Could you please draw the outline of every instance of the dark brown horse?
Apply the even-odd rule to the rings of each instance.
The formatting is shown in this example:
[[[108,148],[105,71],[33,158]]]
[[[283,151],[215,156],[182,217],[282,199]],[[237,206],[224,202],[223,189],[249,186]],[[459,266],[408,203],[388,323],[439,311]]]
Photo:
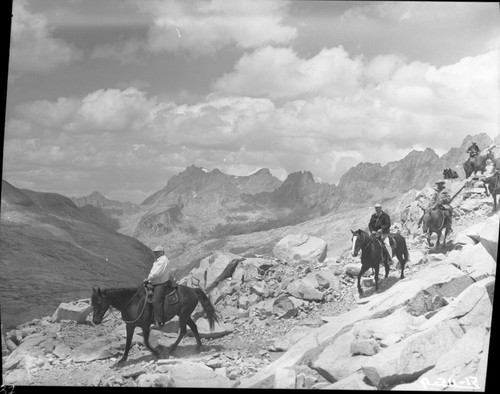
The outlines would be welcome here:
[[[427,241],[429,246],[432,247],[431,238],[432,234],[435,233],[437,234],[437,241],[436,246],[440,246],[440,242],[441,234],[444,227],[445,229],[445,233],[443,243],[444,246],[446,243],[446,238],[451,228],[451,227],[442,209],[437,208],[435,209],[426,210],[422,218],[422,227],[424,234],[427,233]]]
[[[153,311],[152,304],[147,301],[147,291],[143,284],[138,288],[93,289],[91,303],[93,310],[93,324],[100,324],[110,305],[121,312],[122,318],[126,324],[126,344],[124,354],[117,364],[122,364],[127,360],[135,327],[141,327],[145,345],[158,359],[159,353],[149,345],[150,326],[153,322]],[[166,300],[164,304],[166,320],[171,320],[175,315],[179,316],[180,332],[177,339],[167,352],[167,357],[176,349],[179,343],[186,333],[186,323],[191,329],[196,339],[198,352],[203,346],[195,323],[192,319],[191,315],[199,301],[206,313],[210,328],[212,331],[218,318],[214,307],[204,292],[200,289],[195,289],[178,284],[176,293],[178,301],[174,304],[169,304]]]
[[[389,273],[388,259],[389,260],[388,252],[385,247],[382,240],[363,231],[359,228],[356,232],[351,230],[352,236],[352,247],[351,252],[355,258],[361,250],[361,261],[362,267],[357,277],[358,293],[363,296],[363,291],[361,287],[360,280],[362,276],[369,268],[373,268],[375,272],[375,290],[378,291],[378,277],[380,265],[383,262],[385,269],[385,278],[387,278]],[[393,250],[399,261],[401,266],[401,278],[404,278],[404,267],[409,258],[408,252],[405,239],[399,234],[391,234],[394,237],[395,243]]]
[[[449,168],[443,170],[443,175],[444,179],[454,179],[458,178],[458,176],[457,172]]]

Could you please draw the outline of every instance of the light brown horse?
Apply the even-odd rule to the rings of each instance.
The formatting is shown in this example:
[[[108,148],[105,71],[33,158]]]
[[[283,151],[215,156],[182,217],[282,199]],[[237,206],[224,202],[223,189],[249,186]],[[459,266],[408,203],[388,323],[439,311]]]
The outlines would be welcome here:
[[[484,182],[485,189],[488,195],[488,190],[491,195],[493,199],[493,208],[492,212],[495,212],[497,209],[497,195],[500,195],[500,171],[497,170],[493,175],[486,180]]]
[[[484,172],[485,170],[487,160],[490,159],[494,162],[495,168],[500,169],[500,158],[495,158],[494,154],[490,150],[481,153],[473,158],[469,158],[468,160],[463,163],[463,170],[464,168],[466,178],[468,178],[474,173],[478,171]]]
[[[431,242],[431,237],[433,233],[437,233],[437,238],[436,247],[440,246],[440,242],[441,234],[444,227],[445,231],[443,245],[447,244],[446,243],[446,238],[451,229],[451,226],[446,217],[442,209],[437,208],[425,211],[422,220],[422,227],[424,234],[427,233],[427,241],[429,246],[432,247],[433,245]]]

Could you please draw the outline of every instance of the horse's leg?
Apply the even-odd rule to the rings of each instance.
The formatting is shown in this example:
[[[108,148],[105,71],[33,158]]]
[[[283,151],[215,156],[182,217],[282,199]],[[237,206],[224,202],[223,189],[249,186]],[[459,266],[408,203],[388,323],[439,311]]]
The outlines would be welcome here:
[[[175,351],[178,345],[187,332],[186,327],[186,323],[185,319],[180,313],[179,316],[180,332],[177,339],[174,343],[169,349],[167,353],[167,357],[168,356]]]
[[[400,279],[404,279],[404,275],[405,259],[402,251],[398,249],[396,252],[396,255],[398,260],[400,264],[401,273],[400,275]]]
[[[427,235],[427,240],[429,247],[433,247],[433,244],[431,242],[432,231],[433,230],[429,229]]]
[[[441,234],[442,230],[437,230],[439,231],[436,231],[437,236],[436,247],[439,247],[440,243]]]
[[[385,271],[385,277],[386,279],[389,275],[389,270],[390,270],[388,262],[389,258],[389,253],[387,250],[387,257],[383,260]]]
[[[378,292],[378,278],[379,274],[380,264],[376,264],[375,269],[375,291]],[[386,260],[384,260],[384,263],[387,264]]]
[[[159,357],[158,351],[153,348],[149,343],[149,338],[151,330],[150,331],[150,326],[149,324],[147,325],[141,326],[143,334],[144,342],[145,346],[150,350],[153,355],[157,358]]]
[[[193,332],[194,335],[197,343],[197,349],[199,352],[202,348],[201,337],[200,339],[199,333],[197,329],[197,327],[195,323],[190,316],[187,316],[186,321],[187,324]]]
[[[126,339],[126,343],[124,353],[122,357],[116,364],[119,365],[123,364],[127,359],[130,348],[133,335],[135,328],[135,326],[130,324],[126,324],[126,332],[127,336]]]
[[[360,280],[362,276],[362,275],[371,267],[362,265],[362,266],[357,278],[357,282],[359,295],[363,295],[363,291],[361,287]]]

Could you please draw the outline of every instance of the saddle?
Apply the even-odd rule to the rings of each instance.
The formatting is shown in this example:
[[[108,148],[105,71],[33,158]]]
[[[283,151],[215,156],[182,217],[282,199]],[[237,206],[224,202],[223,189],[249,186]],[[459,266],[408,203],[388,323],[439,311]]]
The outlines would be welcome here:
[[[169,305],[175,304],[179,301],[177,291],[177,286],[175,286],[169,293],[165,295],[165,299]],[[154,291],[153,289],[153,285],[149,283],[145,284],[146,294],[147,292],[146,300],[149,304],[153,302],[152,300]]]
[[[171,292],[170,292],[165,296],[165,300],[166,300],[168,305],[170,305],[175,304],[179,302],[179,300],[177,292],[177,286],[175,286]]]

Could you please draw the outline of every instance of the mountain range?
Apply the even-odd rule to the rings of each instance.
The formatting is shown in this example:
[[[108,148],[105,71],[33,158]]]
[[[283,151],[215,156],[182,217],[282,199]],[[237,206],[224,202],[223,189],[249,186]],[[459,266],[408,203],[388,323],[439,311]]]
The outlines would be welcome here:
[[[148,273],[153,259],[151,248],[158,243],[165,246],[179,278],[213,251],[225,248],[240,254],[267,254],[283,235],[296,231],[326,237],[330,248],[342,248],[349,234],[346,230],[365,223],[375,201],[398,207],[414,197],[411,191],[419,190],[441,178],[443,168],[453,168],[463,177],[462,163],[467,157],[465,152],[473,137],[467,136],[460,147],[454,147],[440,157],[431,149],[412,152],[402,159],[382,165],[375,163],[361,163],[347,171],[336,185],[316,182],[310,170],[292,173],[283,181],[273,176],[267,168],[246,176],[227,175],[216,169],[212,170],[191,166],[169,180],[165,187],[138,204],[109,200],[96,191],[85,197],[67,197],[53,193],[43,193],[18,188],[2,180],[0,242],[2,281],[0,286],[2,323],[15,324],[53,311],[61,299],[75,299],[88,296],[92,286],[117,287],[138,285]],[[493,141],[485,134],[473,136],[481,147],[489,146]]]
[[[466,150],[473,138],[484,148],[494,142],[484,133],[475,136],[467,136],[459,147],[453,147],[441,157],[431,148],[411,152],[401,160],[390,162],[383,166],[377,163],[360,163],[346,172],[340,179],[338,185],[316,182],[310,170],[291,173],[283,182],[273,176],[268,169],[262,169],[248,176],[236,176],[222,173],[219,169],[209,170],[192,165],[168,181],[165,187],[147,198],[140,204],[124,203],[108,200],[98,193],[94,193],[89,196],[71,199],[83,209],[87,204],[101,209],[117,223],[117,231],[134,237],[151,246],[157,243],[165,244],[170,256],[177,256],[200,241],[221,238],[228,235],[251,233],[297,224],[332,212],[343,212],[379,202],[388,201],[412,189],[421,189],[443,177],[444,168],[453,168],[464,178],[462,164],[467,158]]]

